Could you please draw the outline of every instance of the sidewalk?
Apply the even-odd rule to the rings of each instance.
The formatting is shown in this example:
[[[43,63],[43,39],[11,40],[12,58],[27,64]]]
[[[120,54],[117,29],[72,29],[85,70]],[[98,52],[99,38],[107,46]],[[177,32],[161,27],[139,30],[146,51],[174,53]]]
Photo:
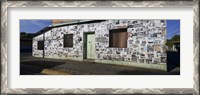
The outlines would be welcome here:
[[[168,72],[157,70],[140,68],[125,66],[108,64],[89,62],[84,61],[82,62],[78,61],[66,60],[55,59],[39,58],[28,56],[25,54],[26,55],[21,55],[20,69],[20,73],[23,74],[24,74],[25,68],[23,68],[28,66],[31,69],[36,70],[37,72],[32,74],[43,74],[45,73],[40,73],[45,69],[47,69],[46,72],[50,71],[55,73],[52,74],[59,74],[59,72],[62,72],[62,74],[71,75],[179,75],[180,73],[179,74],[180,69],[178,68],[175,69],[170,72]],[[26,69],[27,71],[27,68]],[[25,74],[26,76],[26,73]]]

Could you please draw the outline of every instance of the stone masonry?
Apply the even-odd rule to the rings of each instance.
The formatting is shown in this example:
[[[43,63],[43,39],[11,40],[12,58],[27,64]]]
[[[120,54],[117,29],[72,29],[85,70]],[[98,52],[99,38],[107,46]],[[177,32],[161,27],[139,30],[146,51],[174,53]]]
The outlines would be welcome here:
[[[77,59],[83,59],[83,48],[84,50],[83,41],[83,33],[86,32],[94,32],[95,34],[95,48],[96,50],[95,55],[95,60],[105,60],[120,61],[124,61],[138,63],[155,64],[162,63],[166,63],[166,54],[165,50],[166,34],[166,20],[104,20],[106,21],[95,23],[81,24],[75,25],[61,26],[63,27],[54,28],[44,33],[44,35],[42,34],[33,38],[33,56],[38,57],[43,57],[43,50],[39,50],[37,49],[37,45],[38,41],[44,40],[44,48],[45,52],[44,57],[47,58],[66,59],[70,58]],[[127,44],[127,48],[113,48],[109,47],[109,30],[115,29],[119,29],[121,28],[127,28],[128,36]],[[73,47],[71,48],[64,48],[63,45],[63,38],[64,34],[73,34]],[[44,37],[46,39],[43,39],[43,35]]]

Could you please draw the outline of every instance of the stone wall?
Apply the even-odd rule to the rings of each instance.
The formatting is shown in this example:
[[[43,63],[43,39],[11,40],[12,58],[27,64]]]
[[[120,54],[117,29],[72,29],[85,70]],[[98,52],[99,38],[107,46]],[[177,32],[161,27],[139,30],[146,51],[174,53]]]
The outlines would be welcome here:
[[[55,28],[45,33],[45,57],[47,58],[70,59],[83,59],[83,33],[86,32],[95,32],[95,36],[96,56],[95,60],[105,60],[122,61],[126,61],[138,63],[166,63],[166,54],[164,48],[165,48],[166,36],[166,21],[164,20],[107,20],[102,22],[96,23],[85,24],[73,25]],[[113,48],[109,47],[109,30],[115,29],[119,29],[121,28],[127,28],[128,36],[127,44],[127,48]],[[73,34],[73,47],[71,48],[63,48],[63,35],[65,34]],[[33,56],[37,56],[40,57],[42,56],[42,52],[41,50],[37,50],[37,41],[42,40],[43,40],[43,36],[39,35],[33,39]]]
[[[33,38],[33,42],[31,43],[33,43],[32,47],[33,51],[32,49],[32,55],[36,57],[43,57],[43,50],[38,50],[38,46],[36,45],[38,45],[38,41],[44,40],[43,39],[43,35],[39,35],[39,36]]]

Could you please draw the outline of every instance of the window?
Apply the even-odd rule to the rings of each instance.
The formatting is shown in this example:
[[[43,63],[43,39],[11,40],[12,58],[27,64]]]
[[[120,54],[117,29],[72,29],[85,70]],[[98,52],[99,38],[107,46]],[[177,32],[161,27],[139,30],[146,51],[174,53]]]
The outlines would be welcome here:
[[[44,41],[38,41],[38,50],[43,50],[44,48]]]
[[[64,47],[73,47],[73,34],[65,34],[64,37]]]
[[[109,47],[114,47],[123,48],[127,48],[127,41],[128,37],[127,28],[123,28],[125,29],[114,29],[109,31]]]

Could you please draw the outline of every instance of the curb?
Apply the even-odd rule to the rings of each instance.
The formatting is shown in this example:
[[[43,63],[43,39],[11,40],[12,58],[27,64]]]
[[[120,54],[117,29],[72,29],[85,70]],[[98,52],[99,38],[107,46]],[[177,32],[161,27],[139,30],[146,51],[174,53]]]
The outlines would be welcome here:
[[[48,69],[44,69],[40,72],[43,74],[48,75],[72,75],[69,73],[67,73],[63,71],[54,70]]]

